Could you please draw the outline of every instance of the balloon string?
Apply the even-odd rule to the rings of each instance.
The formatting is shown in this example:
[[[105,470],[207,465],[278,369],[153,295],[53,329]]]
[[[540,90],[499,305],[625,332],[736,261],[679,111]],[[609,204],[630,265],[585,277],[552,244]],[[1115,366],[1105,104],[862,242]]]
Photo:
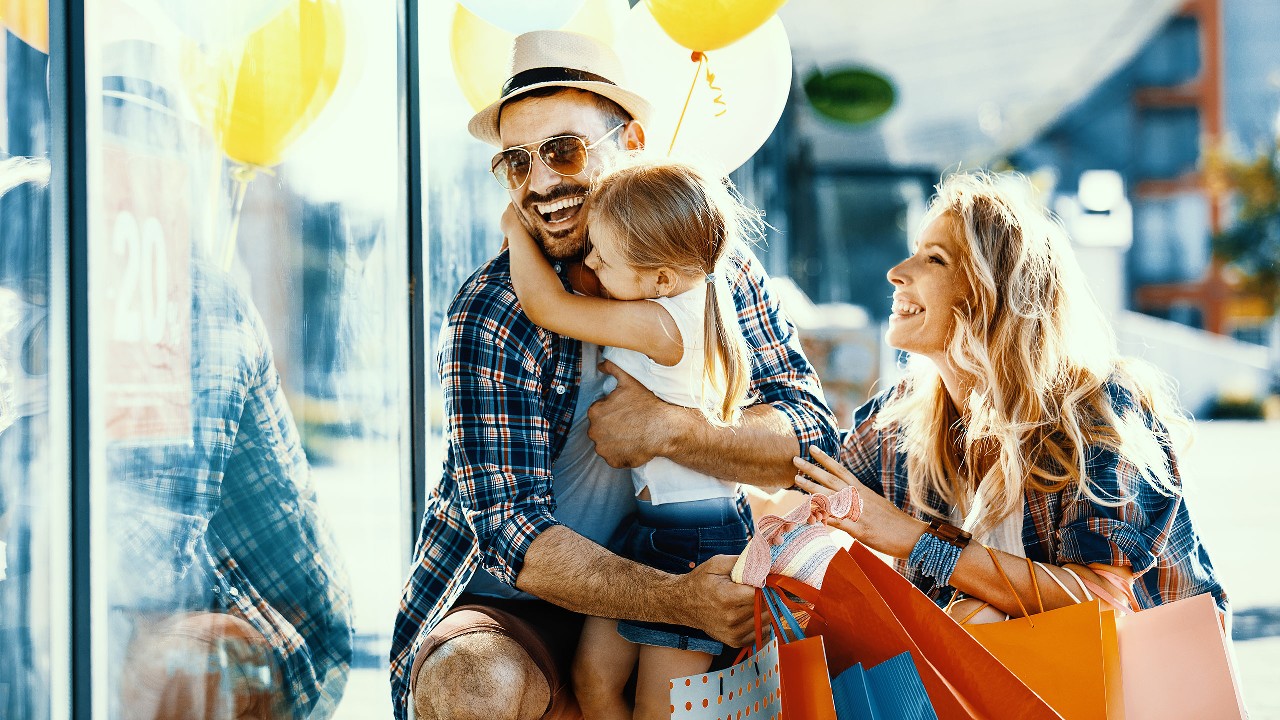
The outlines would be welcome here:
[[[691,100],[693,92],[696,87],[703,65],[706,61],[706,57],[703,53],[695,51],[690,57],[691,61],[696,63],[694,74],[690,87],[676,124],[668,150],[668,157],[673,149]]]
[[[223,271],[230,271],[235,255],[235,250],[239,226],[243,205],[249,184],[256,176],[260,168],[246,164],[237,164],[230,171],[230,175],[235,184],[229,227],[224,245],[223,266]]]
[[[706,80],[709,88],[715,95],[713,103],[722,107],[714,116],[719,117],[723,115],[727,112],[728,108],[727,102],[723,99],[723,89],[715,84],[716,75],[711,72],[708,60],[706,72]]]

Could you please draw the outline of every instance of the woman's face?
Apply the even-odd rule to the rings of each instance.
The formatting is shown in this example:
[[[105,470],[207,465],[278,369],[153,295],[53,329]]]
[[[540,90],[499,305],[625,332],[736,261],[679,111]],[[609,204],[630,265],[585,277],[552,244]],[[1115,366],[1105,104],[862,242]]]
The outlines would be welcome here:
[[[913,254],[888,272],[887,277],[894,287],[893,304],[886,340],[892,347],[928,357],[939,363],[943,360],[954,321],[954,310],[962,301],[967,283],[961,274],[960,261],[964,252],[963,239],[956,236],[955,222],[944,214],[932,221],[920,234]]]

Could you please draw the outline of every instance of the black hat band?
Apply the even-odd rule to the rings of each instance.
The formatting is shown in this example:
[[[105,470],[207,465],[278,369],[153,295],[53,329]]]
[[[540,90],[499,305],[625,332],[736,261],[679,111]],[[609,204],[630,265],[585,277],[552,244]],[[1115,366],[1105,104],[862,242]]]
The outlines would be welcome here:
[[[514,93],[534,85],[546,83],[573,82],[599,82],[613,85],[617,84],[604,77],[590,72],[564,67],[546,67],[531,69],[518,73],[510,78],[503,86],[501,94],[504,98]]]

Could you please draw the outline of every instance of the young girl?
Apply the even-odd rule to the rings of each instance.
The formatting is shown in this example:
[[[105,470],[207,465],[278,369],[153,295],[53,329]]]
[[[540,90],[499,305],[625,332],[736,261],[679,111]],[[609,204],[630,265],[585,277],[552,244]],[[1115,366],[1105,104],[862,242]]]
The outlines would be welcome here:
[[[707,178],[690,166],[666,161],[633,161],[598,176],[587,201],[590,252],[584,262],[596,273],[607,299],[569,293],[511,207],[504,216],[502,228],[508,238],[513,285],[527,317],[550,331],[605,347],[603,354],[666,402],[702,410],[713,423],[732,424],[750,384],[750,361],[720,267],[746,233],[759,233],[760,216],[737,200],[727,180]],[[750,530],[735,508],[736,485],[694,471],[661,457],[632,472],[638,507],[635,521],[620,527],[610,548],[623,556],[671,573],[685,573],[712,556],[742,552]],[[622,689],[639,662],[634,718],[668,718],[670,679],[706,671],[723,646],[695,628],[587,618],[573,669],[575,694],[588,720],[632,718]]]

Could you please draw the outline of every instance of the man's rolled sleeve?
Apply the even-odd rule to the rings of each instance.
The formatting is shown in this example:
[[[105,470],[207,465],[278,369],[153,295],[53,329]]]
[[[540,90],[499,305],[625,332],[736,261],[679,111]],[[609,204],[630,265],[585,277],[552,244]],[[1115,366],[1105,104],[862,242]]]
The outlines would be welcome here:
[[[495,313],[493,308],[456,307],[441,342],[440,371],[448,421],[448,447],[458,503],[475,532],[482,566],[498,579],[514,587],[530,543],[542,532],[555,524],[551,466],[551,431],[543,414],[541,363],[537,355],[544,350],[535,326],[519,311],[511,294],[505,312]],[[492,317],[515,318],[503,327],[492,321]]]

